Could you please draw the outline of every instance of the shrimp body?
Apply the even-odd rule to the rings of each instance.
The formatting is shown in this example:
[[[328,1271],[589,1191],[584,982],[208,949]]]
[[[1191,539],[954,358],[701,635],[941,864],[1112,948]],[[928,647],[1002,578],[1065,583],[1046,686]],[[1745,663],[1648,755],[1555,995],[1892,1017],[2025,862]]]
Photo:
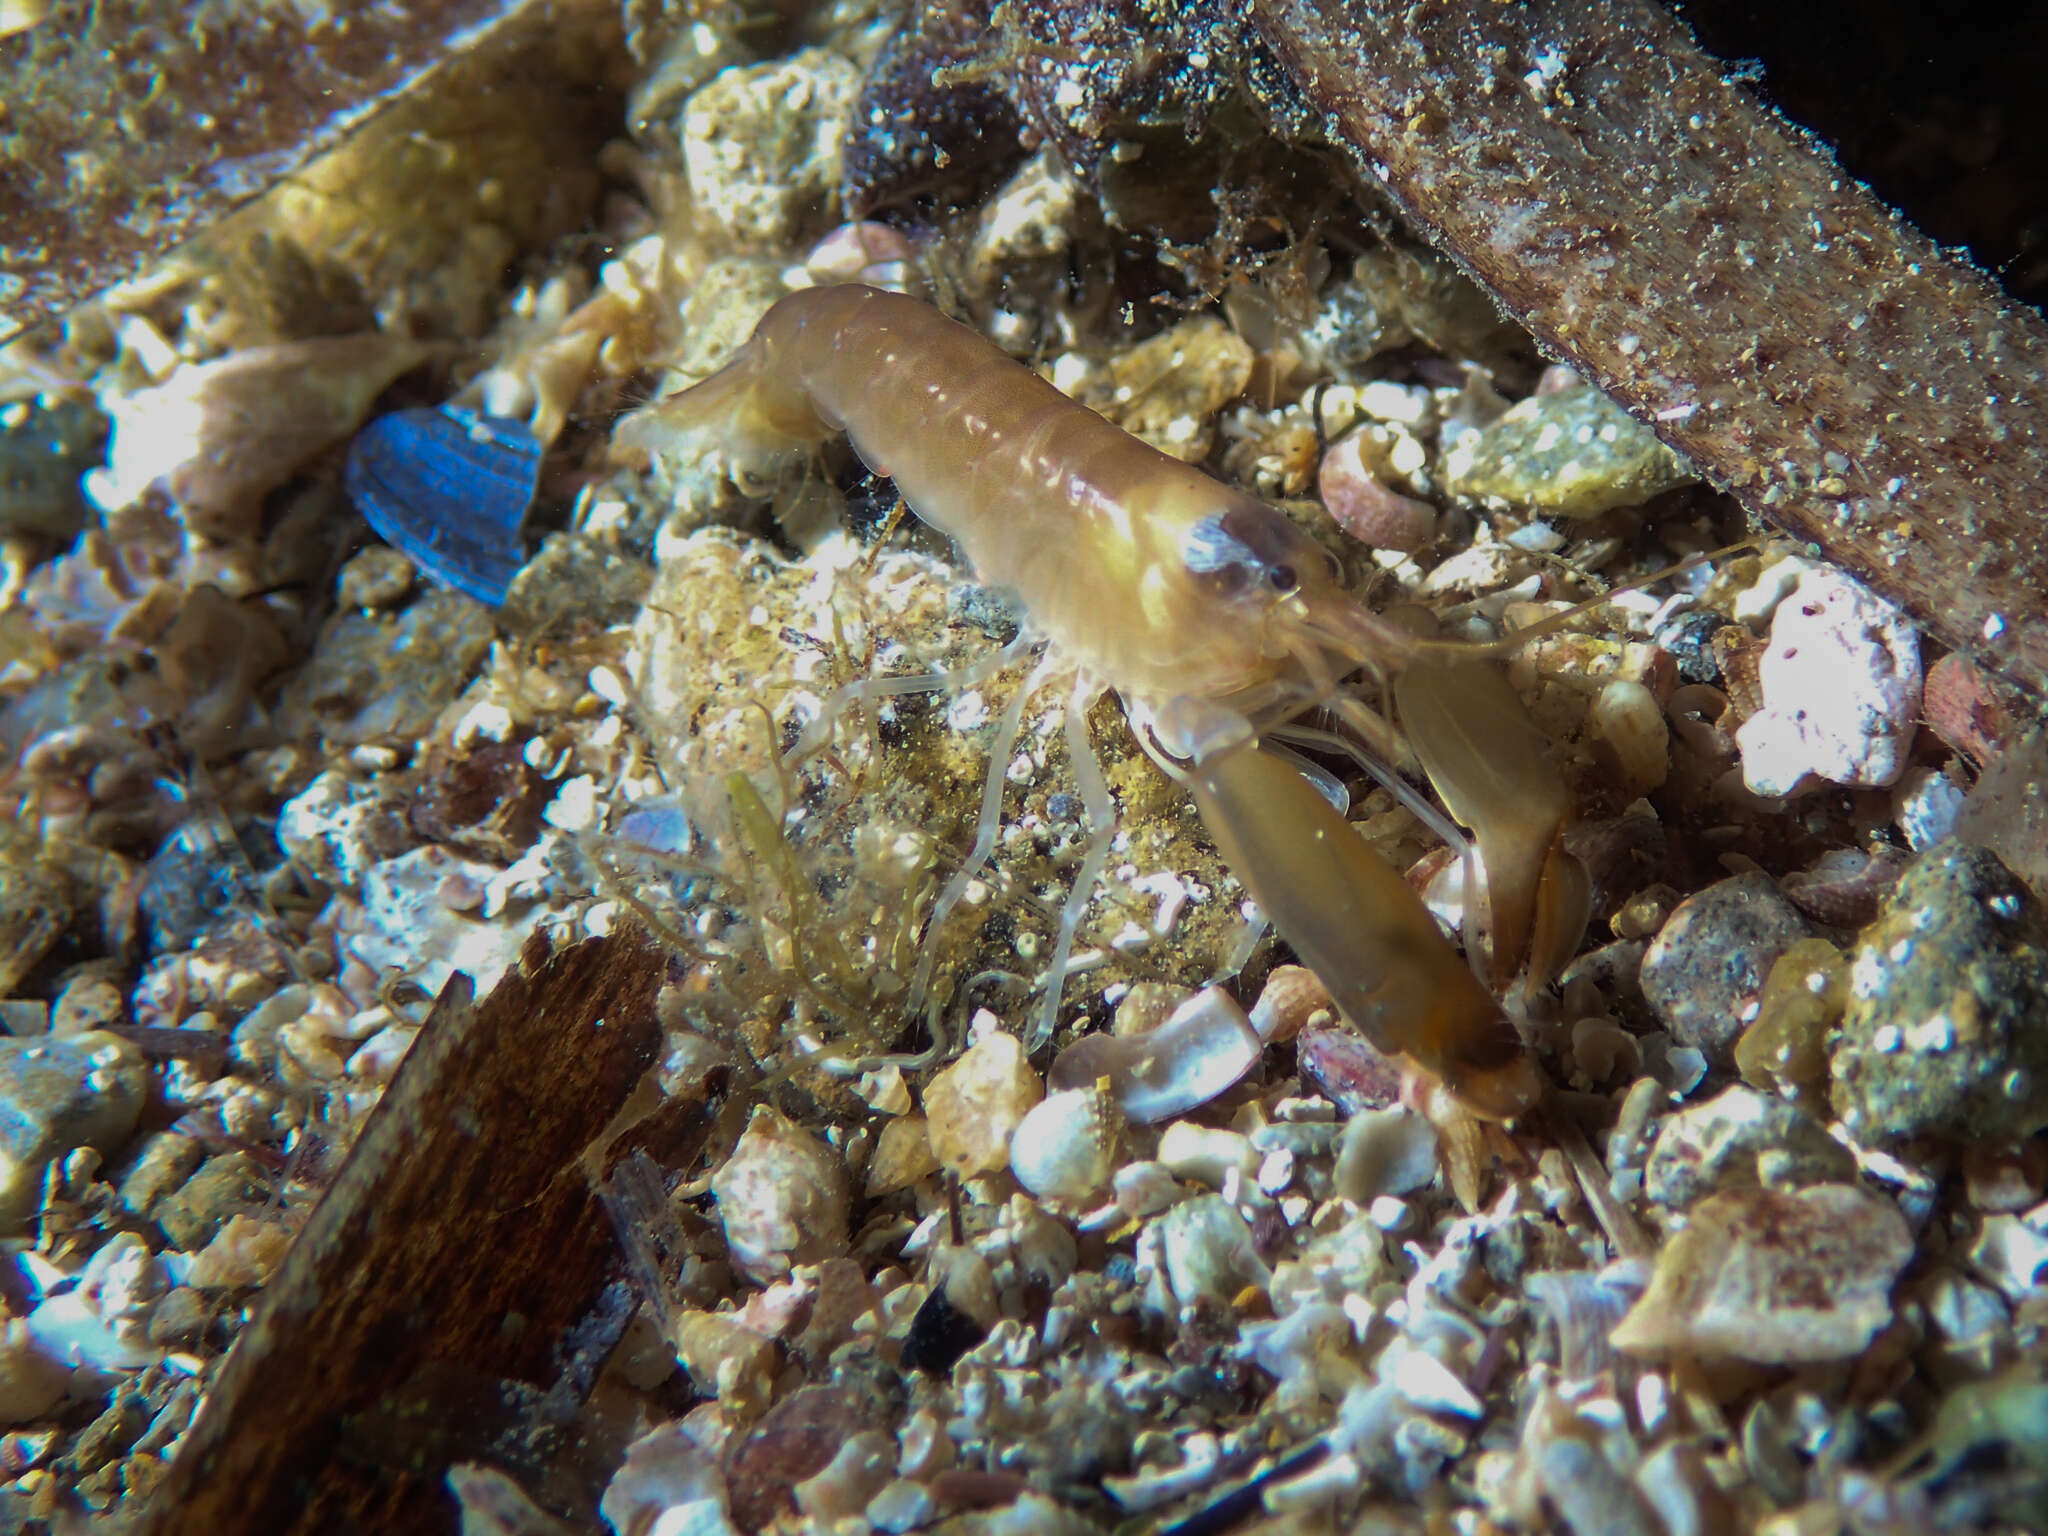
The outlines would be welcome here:
[[[1261,695],[1291,668],[1293,652],[1277,613],[1279,601],[1331,577],[1327,556],[1281,514],[1154,449],[1068,397],[975,332],[917,299],[857,284],[801,290],[774,304],[743,349],[721,372],[656,408],[659,418],[712,425],[742,458],[803,451],[842,431],[871,470],[890,477],[918,518],[953,539],[983,581],[1014,592],[1035,630],[1094,681],[1145,703]],[[620,434],[628,453],[665,429],[648,421]]]

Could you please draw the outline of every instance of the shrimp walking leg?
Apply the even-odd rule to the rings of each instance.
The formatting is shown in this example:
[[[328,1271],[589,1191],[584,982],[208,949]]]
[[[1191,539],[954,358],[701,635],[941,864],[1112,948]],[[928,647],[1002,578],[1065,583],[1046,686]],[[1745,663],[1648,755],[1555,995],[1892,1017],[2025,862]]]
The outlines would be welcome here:
[[[931,939],[966,894],[970,886],[993,853],[1000,832],[1002,804],[1008,768],[1021,728],[1024,708],[1042,680],[1043,665],[1021,684],[1000,718],[990,750],[990,764],[985,782],[974,843],[962,865],[956,870],[936,900],[926,926],[927,940],[922,950],[910,993],[912,1008],[921,1007],[926,1000],[938,949]]]
[[[1071,764],[1091,830],[1075,879],[1061,910],[1058,929],[1046,979],[1046,994],[1037,1020],[1025,1038],[1027,1052],[1034,1051],[1050,1041],[1056,1029],[1064,982],[1076,934],[1094,887],[1106,865],[1114,823],[1115,808],[1102,767],[1089,741],[1086,717],[1089,690],[1077,687],[1069,697],[1065,718],[1065,736]]]
[[[806,725],[785,759],[787,767],[795,768],[825,747],[842,716],[852,707],[878,699],[933,692],[958,693],[981,686],[1027,655],[1039,641],[1025,631],[995,652],[959,668],[899,676],[861,678],[840,687],[825,699],[815,718]]]

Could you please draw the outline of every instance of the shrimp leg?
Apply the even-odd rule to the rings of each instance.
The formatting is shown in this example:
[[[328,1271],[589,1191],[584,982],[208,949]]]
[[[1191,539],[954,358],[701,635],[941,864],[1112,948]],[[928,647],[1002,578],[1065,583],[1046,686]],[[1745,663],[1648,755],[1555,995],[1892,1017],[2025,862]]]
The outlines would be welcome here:
[[[1106,864],[1113,830],[1115,809],[1101,765],[1093,750],[1087,731],[1086,710],[1092,691],[1081,684],[1069,695],[1063,727],[1071,765],[1092,830],[1076,875],[1060,914],[1059,925],[1046,980],[1046,994],[1039,1017],[1023,1042],[1028,1053],[1048,1043],[1055,1032],[1066,973],[1074,940],[1092,891]]]
[[[789,769],[800,765],[826,746],[840,717],[855,705],[873,700],[927,692],[958,693],[981,686],[1030,652],[1040,641],[1025,630],[995,652],[958,668],[923,673],[858,679],[836,689],[820,707],[817,715],[806,725],[784,760]]]
[[[935,902],[925,928],[927,936],[911,986],[910,998],[913,1011],[925,1002],[936,961],[938,947],[932,940],[939,928],[963,898],[994,850],[1000,831],[1002,804],[1008,768],[1019,735],[1025,706],[1044,679],[1045,664],[1041,663],[1018,689],[999,720],[990,750],[990,763],[983,792],[975,840],[965,861],[953,874]]]
[[[1519,1036],[1489,991],[1471,973],[1406,882],[1370,850],[1347,821],[1287,765],[1253,748],[1238,748],[1179,770],[1218,849],[1281,935],[1324,982],[1343,1015],[1384,1050],[1405,1055],[1441,1080],[1466,1107],[1477,1113],[1508,1120],[1535,1105],[1542,1083]]]

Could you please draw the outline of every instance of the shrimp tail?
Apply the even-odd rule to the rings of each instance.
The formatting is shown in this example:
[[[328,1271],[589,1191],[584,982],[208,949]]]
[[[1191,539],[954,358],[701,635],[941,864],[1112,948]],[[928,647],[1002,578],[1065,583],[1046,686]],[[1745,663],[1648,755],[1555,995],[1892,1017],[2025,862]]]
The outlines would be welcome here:
[[[773,348],[757,334],[722,368],[697,384],[654,402],[621,421],[613,434],[610,452],[615,463],[644,470],[656,458],[673,463],[692,459],[717,461],[738,475],[762,475],[784,462],[809,456],[821,442],[842,429],[819,414],[806,390],[773,365]]]

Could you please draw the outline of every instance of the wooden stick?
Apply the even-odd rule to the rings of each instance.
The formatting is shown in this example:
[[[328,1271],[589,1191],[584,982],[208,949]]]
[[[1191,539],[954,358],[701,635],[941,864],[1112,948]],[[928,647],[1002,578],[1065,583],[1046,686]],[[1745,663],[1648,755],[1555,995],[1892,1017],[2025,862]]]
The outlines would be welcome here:
[[[1364,175],[1540,340],[1655,429],[1751,511],[1818,547],[1958,649],[2038,693],[2048,692],[2048,547],[2040,507],[2048,482],[2048,325],[1966,262],[1943,252],[1842,172],[1823,146],[1730,82],[1677,19],[1650,0],[1424,0],[1265,0],[1250,13],[1260,34]]]
[[[622,1156],[645,1137],[615,1135],[614,1117],[658,1058],[661,1033],[653,1008],[664,956],[641,936],[616,933],[548,955],[544,938],[529,946],[527,961],[475,1006],[466,976],[450,981],[391,1086],[211,1384],[201,1414],[141,1522],[149,1536],[263,1536],[334,1531],[454,1531],[457,1511],[443,1484],[448,1465],[504,1446],[493,1462],[544,1461],[533,1431],[570,1428],[575,1404],[548,1390],[569,1381],[578,1400],[632,1306],[618,1286],[618,1242],[580,1158],[593,1139],[612,1138],[606,1156]],[[584,1489],[529,1487],[538,1496],[594,1516]]]

